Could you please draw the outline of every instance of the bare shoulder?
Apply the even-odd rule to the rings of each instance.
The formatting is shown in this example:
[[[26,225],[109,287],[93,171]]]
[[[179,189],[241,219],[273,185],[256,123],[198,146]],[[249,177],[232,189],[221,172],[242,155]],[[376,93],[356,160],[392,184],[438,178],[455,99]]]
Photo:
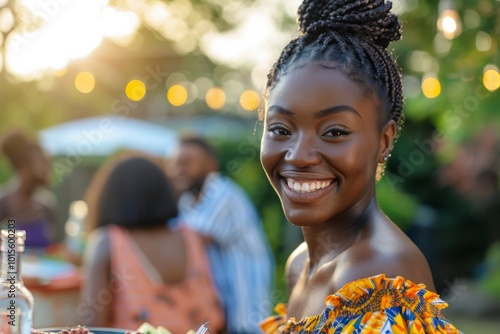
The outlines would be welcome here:
[[[88,265],[92,264],[92,265],[100,267],[109,266],[110,250],[108,231],[108,229],[104,227],[95,230],[90,233],[87,238],[87,244],[84,256],[84,263]]]
[[[304,242],[298,246],[291,254],[288,259],[286,263],[285,270],[286,279],[288,291],[290,293],[295,285],[296,285],[297,281],[301,274],[307,260],[308,256],[307,249],[308,251],[307,244]]]
[[[416,245],[401,231],[395,226],[396,230],[390,231],[385,236],[364,240],[353,247],[343,255],[339,262],[333,278],[335,286],[339,288],[352,281],[381,274],[385,274],[389,278],[394,278],[400,276],[417,284],[424,284],[428,290],[435,291],[435,288],[431,272],[426,259]]]
[[[83,259],[83,273],[85,277],[85,282],[83,290],[83,294],[95,295],[99,289],[106,286],[109,280],[111,251],[110,250],[109,240],[107,228],[100,228],[93,231],[87,236],[87,243]]]
[[[110,273],[110,252],[108,228],[99,228],[90,233],[88,237],[84,257],[83,267],[84,281],[81,292],[81,304],[82,310],[88,310],[84,307],[90,307],[89,301],[94,300],[101,292],[106,290],[109,286],[111,274]],[[92,318],[85,317],[88,311],[84,311],[79,315],[86,318],[81,320],[85,322],[88,326],[105,327],[110,326],[109,322],[112,316],[111,312],[112,302],[112,296],[110,302],[103,304],[98,312],[93,313]]]

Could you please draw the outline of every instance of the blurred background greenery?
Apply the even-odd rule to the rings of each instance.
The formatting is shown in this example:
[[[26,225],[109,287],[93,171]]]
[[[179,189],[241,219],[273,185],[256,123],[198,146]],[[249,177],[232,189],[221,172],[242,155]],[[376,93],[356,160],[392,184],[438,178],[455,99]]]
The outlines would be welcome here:
[[[258,159],[261,128],[256,111],[267,72],[283,46],[296,31],[294,15],[300,0],[150,0],[146,1],[118,0],[67,1],[57,0],[0,0],[0,88],[0,134],[17,127],[37,135],[57,124],[84,118],[113,115],[148,121],[180,133],[194,132],[208,136],[220,150],[223,170],[245,188],[259,209],[277,260],[276,299],[284,302],[283,264],[289,253],[301,240],[300,232],[284,220],[279,201],[266,180]],[[468,278],[467,287],[475,286],[489,298],[500,298],[499,254],[500,230],[500,117],[499,72],[500,0],[396,0],[393,7],[403,22],[403,40],[393,44],[395,56],[404,73],[405,105],[405,124],[377,190],[381,207],[420,247],[430,262],[438,291],[452,296],[457,305],[465,294],[449,285],[457,278]],[[70,203],[81,198],[89,179],[106,157],[71,153],[53,153],[54,174],[52,187],[59,200],[60,239]],[[4,157],[0,161],[0,182],[6,181],[13,172]]]

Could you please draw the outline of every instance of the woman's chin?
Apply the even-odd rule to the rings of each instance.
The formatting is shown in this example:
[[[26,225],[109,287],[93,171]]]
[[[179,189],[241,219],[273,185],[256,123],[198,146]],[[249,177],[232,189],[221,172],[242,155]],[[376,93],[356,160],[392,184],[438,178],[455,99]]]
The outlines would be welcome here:
[[[285,211],[285,216],[289,222],[293,225],[301,227],[312,226],[316,225],[321,224],[322,221],[313,215],[309,212],[297,212],[297,210],[292,210],[288,211]]]

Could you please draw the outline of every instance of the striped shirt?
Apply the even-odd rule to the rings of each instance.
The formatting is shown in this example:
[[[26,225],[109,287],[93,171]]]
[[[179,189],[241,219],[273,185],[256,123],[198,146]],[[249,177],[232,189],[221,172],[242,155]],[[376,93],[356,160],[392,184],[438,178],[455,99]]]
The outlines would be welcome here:
[[[202,234],[214,240],[207,248],[214,281],[224,305],[229,333],[261,333],[257,323],[269,314],[272,308],[271,291],[274,275],[274,261],[267,238],[262,227],[261,221],[253,205],[243,190],[231,180],[216,173],[212,173],[206,178],[197,203],[192,193],[184,193],[179,202],[180,221]]]

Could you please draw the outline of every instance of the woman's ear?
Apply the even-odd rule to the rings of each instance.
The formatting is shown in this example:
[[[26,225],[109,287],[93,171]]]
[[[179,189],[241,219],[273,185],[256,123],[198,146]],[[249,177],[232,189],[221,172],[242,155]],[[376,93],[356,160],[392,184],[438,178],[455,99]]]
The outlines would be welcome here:
[[[396,133],[397,126],[395,120],[391,120],[382,128],[379,147],[379,151],[378,162],[382,164],[386,162],[388,158],[393,147],[393,144]]]

